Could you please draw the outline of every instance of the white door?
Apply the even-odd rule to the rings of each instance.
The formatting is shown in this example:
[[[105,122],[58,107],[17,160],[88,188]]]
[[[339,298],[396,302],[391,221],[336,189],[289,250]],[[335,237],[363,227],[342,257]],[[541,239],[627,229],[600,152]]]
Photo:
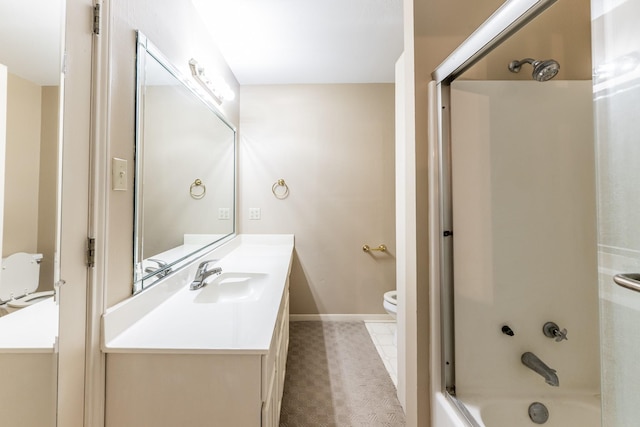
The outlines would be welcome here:
[[[640,418],[640,288],[640,200],[640,27],[637,20],[640,15],[640,0],[593,0],[592,5],[592,22],[595,117],[596,121],[598,216],[598,239],[600,282],[600,337],[602,368],[602,384],[603,426],[614,427],[637,426]]]
[[[87,419],[92,408],[85,414],[85,395],[91,395],[91,388],[85,388],[87,377],[97,369],[88,365],[85,370],[87,340],[87,323],[89,279],[88,274],[92,269],[88,269],[86,264],[87,240],[89,232],[90,210],[90,161],[92,137],[92,110],[91,106],[92,86],[92,60],[94,36],[90,25],[94,0],[67,0],[65,34],[66,71],[64,78],[64,110],[61,201],[60,277],[65,283],[60,289],[60,310],[58,382],[58,427],[92,425]]]

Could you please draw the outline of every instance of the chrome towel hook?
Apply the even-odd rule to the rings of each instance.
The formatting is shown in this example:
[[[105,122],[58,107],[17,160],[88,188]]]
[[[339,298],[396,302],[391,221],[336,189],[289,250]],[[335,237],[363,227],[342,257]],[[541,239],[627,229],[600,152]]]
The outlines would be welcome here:
[[[190,194],[192,198],[197,199],[201,199],[205,196],[206,192],[206,187],[202,182],[200,179],[196,179],[190,186]]]
[[[279,179],[273,184],[272,188],[272,192],[276,198],[280,199],[284,199],[288,197],[289,193],[289,188],[284,179]]]

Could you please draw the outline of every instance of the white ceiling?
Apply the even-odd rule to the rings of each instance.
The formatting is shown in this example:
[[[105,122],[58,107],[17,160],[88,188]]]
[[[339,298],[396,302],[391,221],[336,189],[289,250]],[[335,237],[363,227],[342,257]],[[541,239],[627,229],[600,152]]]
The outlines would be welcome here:
[[[60,61],[61,31],[63,20],[63,0],[37,0],[33,1],[17,0],[0,0],[0,63],[5,64],[10,72],[40,85],[58,85],[60,81]]]
[[[394,82],[394,65],[403,48],[402,19],[402,0],[193,0],[229,65],[241,84],[346,83]],[[63,0],[0,0],[0,62],[8,66],[11,72],[41,85],[59,84],[60,70],[59,66]]]
[[[240,84],[296,84],[319,83],[378,83],[394,81],[394,65],[403,49],[402,0],[192,0],[211,32],[219,48]]]

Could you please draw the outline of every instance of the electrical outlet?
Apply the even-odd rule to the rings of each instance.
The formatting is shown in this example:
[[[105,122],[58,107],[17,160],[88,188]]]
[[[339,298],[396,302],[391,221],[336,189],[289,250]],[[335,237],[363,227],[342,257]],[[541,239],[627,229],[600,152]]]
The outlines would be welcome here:
[[[260,208],[249,208],[249,220],[260,220],[261,218],[261,212]]]
[[[230,208],[219,208],[218,211],[218,219],[221,220],[229,220],[230,218]]]

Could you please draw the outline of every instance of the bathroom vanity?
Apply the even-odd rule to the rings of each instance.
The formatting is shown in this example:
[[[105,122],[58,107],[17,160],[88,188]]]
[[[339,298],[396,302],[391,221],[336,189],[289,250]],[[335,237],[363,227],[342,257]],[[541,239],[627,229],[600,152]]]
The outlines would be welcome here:
[[[289,296],[289,279],[294,241],[293,235],[239,235],[197,260],[192,265],[161,280],[157,284],[110,309],[103,317],[103,349],[106,355],[106,427],[152,426],[278,426],[288,344]],[[211,265],[222,268],[222,273],[208,278],[207,285],[197,290],[188,289],[199,262],[211,259],[219,260]]]

